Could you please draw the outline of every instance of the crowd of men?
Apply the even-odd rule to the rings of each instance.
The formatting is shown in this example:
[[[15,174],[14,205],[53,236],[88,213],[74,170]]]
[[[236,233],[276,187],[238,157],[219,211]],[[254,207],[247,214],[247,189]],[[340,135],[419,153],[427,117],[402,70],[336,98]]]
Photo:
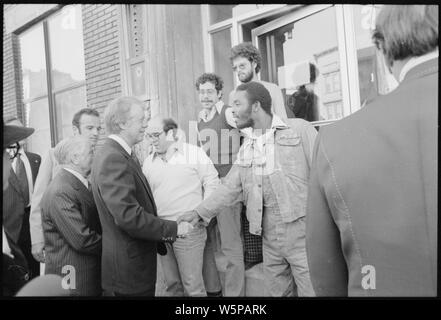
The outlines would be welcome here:
[[[383,6],[372,38],[390,71],[400,83],[394,91],[378,98],[350,116],[317,130],[305,119],[287,117],[283,96],[279,86],[257,79],[262,61],[259,51],[250,43],[241,43],[231,49],[231,63],[241,83],[228,96],[228,104],[223,101],[223,80],[215,73],[204,73],[195,80],[201,108],[197,120],[196,145],[182,137],[176,121],[163,115],[147,116],[142,102],[134,97],[118,97],[105,108],[103,117],[106,135],[102,144],[98,142],[101,130],[100,114],[92,108],[81,109],[72,120],[73,135],[61,141],[41,159],[39,155],[24,151],[25,140],[34,130],[23,126],[18,119],[10,119],[3,125],[3,295],[70,295],[115,297],[155,296],[157,281],[157,263],[161,266],[167,296],[245,296],[245,270],[263,260],[265,294],[274,297],[299,296],[434,296],[437,292],[437,170],[438,68],[438,6]],[[151,141],[152,151],[141,163],[133,147],[145,139]],[[45,263],[45,276],[40,276],[39,262]]]

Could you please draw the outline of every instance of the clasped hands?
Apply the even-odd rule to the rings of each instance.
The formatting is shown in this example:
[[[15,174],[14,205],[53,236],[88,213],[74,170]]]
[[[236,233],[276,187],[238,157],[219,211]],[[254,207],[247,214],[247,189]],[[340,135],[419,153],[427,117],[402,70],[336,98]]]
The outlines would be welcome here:
[[[177,233],[177,238],[185,238],[188,234],[198,223],[200,219],[200,218],[196,211],[190,211],[186,212],[177,219],[178,228]]]

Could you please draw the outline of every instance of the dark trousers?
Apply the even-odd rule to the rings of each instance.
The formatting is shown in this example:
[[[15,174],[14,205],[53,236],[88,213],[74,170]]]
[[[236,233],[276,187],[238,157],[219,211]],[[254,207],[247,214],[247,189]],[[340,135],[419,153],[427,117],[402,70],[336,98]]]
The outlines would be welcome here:
[[[40,276],[40,263],[36,260],[34,258],[31,252],[32,244],[31,245],[30,226],[29,221],[30,211],[30,207],[26,207],[23,218],[22,226],[19,237],[18,241],[18,245],[23,253],[26,259],[30,273],[30,279]]]

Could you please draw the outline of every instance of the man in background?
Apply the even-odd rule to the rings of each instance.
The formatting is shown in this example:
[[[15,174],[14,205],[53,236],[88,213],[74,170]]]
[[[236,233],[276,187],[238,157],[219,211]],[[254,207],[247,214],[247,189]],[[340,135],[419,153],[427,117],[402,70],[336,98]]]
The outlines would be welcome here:
[[[18,149],[15,157],[12,162],[12,166],[9,178],[9,188],[3,193],[3,221],[9,240],[13,242],[19,248],[25,257],[24,265],[30,272],[28,277],[31,279],[40,275],[40,268],[39,264],[33,257],[31,251],[31,239],[29,221],[31,206],[31,197],[33,192],[34,184],[40,166],[41,158],[38,154],[24,151],[25,140],[16,141],[14,147]],[[16,117],[6,122],[7,125],[22,127],[24,126]]]

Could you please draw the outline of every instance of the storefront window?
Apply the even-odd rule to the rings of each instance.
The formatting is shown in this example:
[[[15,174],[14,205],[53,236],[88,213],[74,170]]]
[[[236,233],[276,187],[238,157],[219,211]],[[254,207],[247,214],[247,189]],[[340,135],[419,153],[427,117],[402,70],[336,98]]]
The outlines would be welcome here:
[[[21,58],[25,120],[26,125],[35,128],[35,132],[28,141],[28,150],[44,154],[52,146],[71,133],[71,123],[73,114],[86,106],[85,68],[82,28],[81,5],[67,5],[61,10],[19,36]],[[45,67],[49,65],[49,70]]]
[[[53,91],[85,80],[84,53],[81,10],[81,6],[67,6],[57,14],[48,20],[49,32],[50,54],[52,71],[52,81]]]
[[[371,39],[372,31],[375,27],[375,18],[382,6],[374,5],[352,5],[353,18],[355,37],[355,41],[358,66],[359,91],[360,97],[360,102],[361,108],[373,100],[376,96],[388,93],[396,88],[397,84],[395,79],[386,68],[383,58],[376,48]]]
[[[22,34],[20,38],[21,59],[23,86],[23,97],[25,100],[47,95],[46,57],[45,54],[44,36],[42,24],[35,27]]]
[[[276,83],[281,87],[284,94],[288,117],[302,118],[308,121],[336,120],[343,116],[343,103],[341,85],[340,57],[338,44],[335,7],[331,7],[300,19],[290,22],[283,26],[258,35],[258,46],[263,58],[263,62],[260,79]]]

